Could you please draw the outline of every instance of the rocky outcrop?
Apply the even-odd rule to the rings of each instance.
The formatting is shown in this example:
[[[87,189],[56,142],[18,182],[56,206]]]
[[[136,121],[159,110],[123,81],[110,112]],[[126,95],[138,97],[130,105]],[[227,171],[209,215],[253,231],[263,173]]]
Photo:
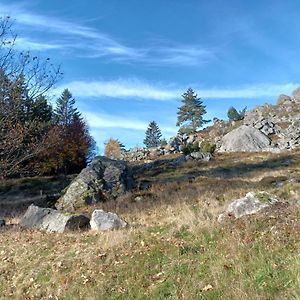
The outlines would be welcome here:
[[[292,96],[280,95],[276,105],[267,104],[259,106],[245,114],[244,124],[252,126],[258,129],[272,139],[272,145],[280,150],[292,150],[300,147],[300,123],[300,87],[292,93]]]
[[[74,180],[67,189],[65,193],[58,201],[56,205],[57,209],[67,210],[71,211],[83,206],[96,203],[100,201],[103,201],[109,198],[114,198],[130,189],[133,185],[133,179],[130,170],[125,161],[118,161],[110,159],[109,158],[100,156],[95,158],[90,165],[83,169],[79,175]]]
[[[96,230],[104,231],[105,230],[117,229],[122,228],[127,226],[127,223],[118,216],[117,214],[109,212],[106,212],[102,210],[95,210],[92,214],[91,220],[90,223],[91,229]]]
[[[271,141],[267,136],[257,129],[251,126],[243,125],[233,130],[224,136],[221,141],[221,145],[220,152],[258,152],[266,149],[270,147]]]
[[[232,202],[223,213],[219,215],[218,220],[219,222],[224,221],[226,217],[230,217],[239,218],[248,215],[254,214],[260,211],[261,210],[271,206],[278,202],[278,200],[264,193],[260,193],[248,192],[244,198],[238,199]]]
[[[300,102],[300,87],[298,88],[297,89],[293,91],[292,95],[292,99],[296,102]]]
[[[65,213],[52,209],[48,208],[42,208],[34,205],[30,205],[27,210],[23,217],[22,217],[19,225],[26,228],[42,230],[49,232],[55,232],[62,233],[66,231],[85,230],[90,228],[89,222],[90,222],[89,218],[82,215],[78,215]]]

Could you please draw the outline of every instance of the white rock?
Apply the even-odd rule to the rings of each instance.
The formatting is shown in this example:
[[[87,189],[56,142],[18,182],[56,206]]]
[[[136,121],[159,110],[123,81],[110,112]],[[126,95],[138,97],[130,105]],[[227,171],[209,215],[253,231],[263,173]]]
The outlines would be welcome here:
[[[226,216],[232,216],[236,218],[239,218],[246,215],[254,214],[261,210],[277,203],[278,201],[277,199],[270,197],[265,194],[259,194],[252,192],[248,192],[244,198],[238,199],[232,202],[227,208],[224,213],[220,214],[218,218],[219,223],[220,222],[224,220]]]
[[[221,141],[221,145],[220,152],[259,152],[266,148],[270,148],[271,141],[268,137],[259,130],[251,126],[243,125],[238,128],[233,130],[224,136]]]
[[[90,223],[91,229],[98,230],[108,230],[122,228],[127,226],[127,223],[123,220],[116,214],[111,212],[106,212],[102,210],[95,210],[92,214],[91,220]]]

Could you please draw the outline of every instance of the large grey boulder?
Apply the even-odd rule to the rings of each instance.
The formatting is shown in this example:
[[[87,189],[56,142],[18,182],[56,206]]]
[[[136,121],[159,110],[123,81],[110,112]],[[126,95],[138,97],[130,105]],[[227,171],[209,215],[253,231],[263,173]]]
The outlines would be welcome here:
[[[270,148],[271,140],[264,134],[259,130],[251,126],[243,125],[233,130],[227,134],[222,138],[221,143],[220,152],[257,152],[265,150]]]
[[[218,220],[219,222],[223,221],[226,217],[233,217],[238,218],[242,217],[246,215],[254,214],[265,208],[269,207],[274,204],[279,202],[278,201],[278,200],[264,193],[262,193],[248,192],[244,198],[238,199],[232,202],[223,213],[219,215]]]
[[[42,208],[34,205],[30,205],[25,213],[21,219],[20,224],[23,227],[33,229],[44,230],[48,232],[56,232],[61,233],[66,231],[85,230],[90,228],[89,222],[89,218],[82,215],[78,215],[70,214],[58,211],[53,209],[47,208]]]
[[[90,223],[91,229],[98,230],[106,230],[117,229],[122,228],[127,226],[127,223],[118,216],[117,214],[109,212],[106,212],[102,210],[95,210],[92,214],[91,220]]]
[[[81,172],[73,181],[67,189],[65,193],[58,201],[56,207],[59,209],[72,211],[83,206],[96,203],[112,197],[114,198],[133,187],[133,181],[131,173],[125,161],[121,161],[113,160],[103,156],[99,156],[94,159],[91,164],[81,171]]]

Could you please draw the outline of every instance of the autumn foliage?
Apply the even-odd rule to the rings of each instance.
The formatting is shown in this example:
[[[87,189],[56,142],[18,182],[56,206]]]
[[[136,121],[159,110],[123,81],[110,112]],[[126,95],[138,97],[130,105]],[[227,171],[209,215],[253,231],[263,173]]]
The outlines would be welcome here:
[[[113,159],[121,159],[122,155],[122,152],[124,147],[121,142],[117,139],[110,138],[105,144],[105,148],[104,152],[105,156],[106,156]]]

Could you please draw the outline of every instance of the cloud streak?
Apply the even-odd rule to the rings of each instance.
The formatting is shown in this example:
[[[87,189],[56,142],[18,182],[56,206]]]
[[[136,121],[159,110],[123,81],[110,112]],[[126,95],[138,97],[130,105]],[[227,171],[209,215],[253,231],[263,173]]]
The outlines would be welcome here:
[[[66,47],[66,45],[65,45],[54,43],[41,42],[32,40],[25,38],[17,38],[15,42],[14,43],[14,47],[18,48],[16,49],[24,50],[24,49],[28,50],[43,51],[50,50],[54,50],[61,49]]]
[[[167,89],[135,79],[129,79],[125,80],[119,79],[121,80],[109,81],[93,81],[89,82],[83,81],[73,81],[56,88],[55,93],[59,94],[66,88],[70,89],[76,97],[103,97],[126,98],[136,98],[145,99],[162,100],[160,101],[176,99],[180,94],[180,90],[174,89]]]
[[[193,66],[206,63],[215,58],[212,50],[204,48],[202,45],[176,45],[164,41],[168,45],[164,46],[152,43],[138,47],[131,47],[120,42],[111,36],[96,29],[88,26],[84,26],[74,22],[37,14],[29,13],[23,7],[0,4],[0,11],[8,14],[12,14],[15,19],[17,24],[22,25],[22,30],[26,32],[26,27],[33,28],[38,31],[42,31],[44,35],[54,33],[61,36],[60,42],[45,44],[35,38],[30,42],[31,38],[25,36],[23,39],[27,43],[18,43],[19,47],[27,48],[42,51],[57,49],[65,52],[66,49],[75,53],[79,56],[93,59],[101,57],[106,57],[114,61],[130,63],[137,62],[152,65],[170,65]],[[67,44],[65,40],[69,41]]]
[[[118,79],[120,80],[108,81],[73,81],[65,84],[59,87],[55,90],[55,94],[60,94],[64,88],[69,88],[76,97],[84,97],[101,98],[105,97],[122,98],[150,99],[160,101],[167,101],[179,99],[188,86],[184,87],[183,86],[174,88],[174,85],[162,87],[162,84],[155,84],[135,79]],[[265,97],[275,97],[281,94],[289,94],[300,85],[297,83],[288,83],[284,84],[262,84],[228,88],[217,88],[203,89],[192,84],[192,86],[199,96],[204,99],[228,99],[241,98],[245,99]]]
[[[144,121],[136,119],[132,119],[119,116],[99,113],[88,112],[84,112],[83,114],[93,129],[102,128],[110,129],[114,128],[130,130],[144,131],[148,128],[148,123]],[[175,134],[179,128],[173,127],[165,126],[161,125],[160,127],[165,134],[170,135]]]

